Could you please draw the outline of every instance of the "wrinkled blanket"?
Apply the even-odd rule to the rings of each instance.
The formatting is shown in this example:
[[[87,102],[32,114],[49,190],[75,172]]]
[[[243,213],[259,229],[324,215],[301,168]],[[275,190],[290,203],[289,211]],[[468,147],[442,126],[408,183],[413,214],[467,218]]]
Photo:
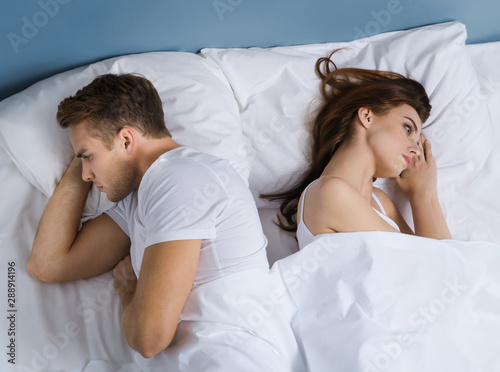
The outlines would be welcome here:
[[[313,372],[330,371],[348,372],[413,371],[496,372],[500,369],[500,246],[483,242],[442,241],[386,232],[327,234],[319,236],[303,250],[276,262],[270,271],[252,270],[228,276],[193,289],[185,307],[173,345],[156,357],[147,360],[137,355],[135,363],[119,366],[92,360],[84,371],[309,371]]]

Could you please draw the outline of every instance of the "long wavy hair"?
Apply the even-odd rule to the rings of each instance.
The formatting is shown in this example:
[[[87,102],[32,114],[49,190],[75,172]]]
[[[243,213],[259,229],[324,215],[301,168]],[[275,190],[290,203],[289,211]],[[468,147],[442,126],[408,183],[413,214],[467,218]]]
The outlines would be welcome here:
[[[369,108],[377,115],[385,115],[392,109],[406,103],[415,109],[423,123],[428,119],[431,109],[429,99],[424,88],[419,82],[394,72],[362,69],[356,68],[338,68],[331,59],[336,50],[327,57],[320,58],[316,63],[315,70],[321,81],[320,90],[322,101],[312,125],[312,150],[310,166],[290,189],[267,194],[262,194],[261,197],[273,201],[282,201],[278,218],[277,225],[286,231],[293,232],[297,231],[297,220],[296,216],[299,199],[303,191],[311,182],[320,177],[327,164],[340,146],[350,139],[353,133],[353,122],[360,108]]]

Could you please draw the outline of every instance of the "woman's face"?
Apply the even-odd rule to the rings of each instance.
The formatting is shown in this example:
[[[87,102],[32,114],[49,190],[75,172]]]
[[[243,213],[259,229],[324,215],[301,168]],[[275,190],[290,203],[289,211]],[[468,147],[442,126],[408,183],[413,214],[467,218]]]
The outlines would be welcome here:
[[[415,157],[421,154],[419,143],[422,123],[415,109],[406,103],[391,110],[385,115],[378,116],[372,113],[372,122],[368,132],[368,142],[374,154],[375,162],[375,172],[374,177],[381,178],[396,177],[411,164]]]

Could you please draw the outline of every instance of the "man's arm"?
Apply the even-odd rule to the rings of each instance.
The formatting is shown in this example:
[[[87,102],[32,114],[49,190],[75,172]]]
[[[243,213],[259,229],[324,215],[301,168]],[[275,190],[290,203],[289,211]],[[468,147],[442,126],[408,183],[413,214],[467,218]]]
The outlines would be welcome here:
[[[143,259],[138,281],[132,271],[129,257],[127,257],[118,264],[114,270],[115,286],[122,300],[123,309],[122,316],[122,327],[125,337],[132,348],[136,350],[145,358],[149,358],[163,351],[171,342],[176,330],[180,315],[194,282],[201,246],[201,240],[180,240],[159,243],[146,248]]]
[[[74,157],[49,201],[41,219],[34,241],[32,251],[27,266],[29,273],[46,282],[63,282],[97,275],[113,268],[116,263],[128,253],[130,242],[128,237],[114,221],[108,215],[102,215],[84,224],[79,233],[78,228],[85,200],[91,184],[82,180],[81,175],[81,160]]]

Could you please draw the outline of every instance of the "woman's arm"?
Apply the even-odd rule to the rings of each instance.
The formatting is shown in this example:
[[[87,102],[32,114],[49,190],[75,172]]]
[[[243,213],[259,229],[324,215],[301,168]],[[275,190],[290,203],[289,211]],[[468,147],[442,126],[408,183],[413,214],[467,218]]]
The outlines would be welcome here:
[[[452,239],[450,234],[438,201],[437,202],[437,195],[430,198],[430,199],[415,197],[409,201],[412,207],[412,212],[415,228],[415,234],[420,236],[438,239]]]
[[[417,157],[413,158],[412,164],[400,176],[396,178],[396,183],[409,199],[412,210],[413,220],[415,228],[415,234],[424,237],[439,239],[451,239],[451,235],[439,202],[437,191],[437,173],[435,160],[432,153],[430,142],[421,136],[421,155]]]
[[[437,222],[439,226],[441,234],[446,237],[443,239],[452,239],[452,237],[448,226],[443,213],[439,200],[437,192],[433,195],[432,202],[433,207],[437,220]]]

